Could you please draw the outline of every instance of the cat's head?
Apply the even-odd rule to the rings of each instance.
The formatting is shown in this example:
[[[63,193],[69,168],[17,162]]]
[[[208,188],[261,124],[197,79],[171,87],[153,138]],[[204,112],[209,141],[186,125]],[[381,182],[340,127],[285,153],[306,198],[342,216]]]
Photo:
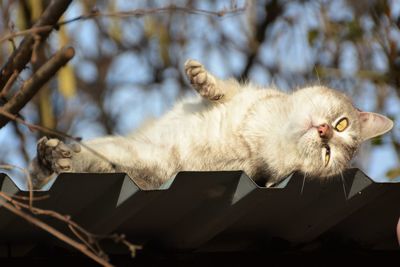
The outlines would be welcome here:
[[[354,154],[362,142],[369,139],[383,134],[389,131],[393,126],[393,122],[385,116],[376,113],[368,112],[363,112],[355,108],[349,98],[343,94],[335,90],[320,86],[315,86],[298,90],[293,95],[295,111],[291,121],[292,139],[295,143],[297,151],[301,158],[301,163],[300,170],[305,173],[314,176],[326,177],[338,174],[344,170],[349,164]]]

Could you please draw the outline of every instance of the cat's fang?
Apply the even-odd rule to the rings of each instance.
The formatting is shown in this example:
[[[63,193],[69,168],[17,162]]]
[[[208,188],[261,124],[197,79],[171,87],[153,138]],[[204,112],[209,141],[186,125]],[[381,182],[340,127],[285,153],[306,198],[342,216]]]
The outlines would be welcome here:
[[[325,168],[328,164],[330,159],[330,155],[328,154],[326,154],[325,157]]]
[[[327,166],[330,160],[330,148],[327,144],[325,147],[326,152],[325,153],[325,167]]]

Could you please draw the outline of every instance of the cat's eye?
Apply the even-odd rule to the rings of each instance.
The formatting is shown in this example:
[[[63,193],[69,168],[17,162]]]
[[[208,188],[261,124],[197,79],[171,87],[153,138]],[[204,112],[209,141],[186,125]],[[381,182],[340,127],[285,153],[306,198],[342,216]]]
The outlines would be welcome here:
[[[348,119],[346,118],[341,118],[343,119],[339,120],[335,127],[335,130],[339,131],[337,132],[341,132],[343,131],[348,127],[349,123]]]
[[[327,166],[330,160],[330,147],[327,145],[325,145],[325,152],[326,150],[325,155],[325,160],[324,158],[325,162],[325,167]]]

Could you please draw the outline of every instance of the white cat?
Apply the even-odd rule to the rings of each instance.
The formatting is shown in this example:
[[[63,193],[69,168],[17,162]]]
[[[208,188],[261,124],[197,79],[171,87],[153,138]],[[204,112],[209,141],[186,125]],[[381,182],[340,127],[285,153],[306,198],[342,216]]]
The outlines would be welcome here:
[[[321,86],[306,87],[289,94],[269,88],[265,89],[249,84],[240,85],[236,80],[219,80],[208,72],[198,61],[190,60],[185,63],[185,70],[193,86],[201,96],[186,99],[176,104],[172,110],[159,119],[145,126],[129,137],[112,136],[96,139],[84,143],[110,161],[105,160],[83,147],[65,144],[57,139],[42,138],[38,143],[38,154],[31,164],[32,175],[38,181],[52,173],[69,172],[126,172],[142,189],[152,189],[157,188],[180,171],[243,170],[256,181],[266,179],[269,186],[295,171],[300,171],[308,176],[321,177],[329,177],[341,173],[347,166],[361,142],[389,131],[393,126],[393,122],[385,116],[374,113],[358,111],[347,96],[337,91]]]

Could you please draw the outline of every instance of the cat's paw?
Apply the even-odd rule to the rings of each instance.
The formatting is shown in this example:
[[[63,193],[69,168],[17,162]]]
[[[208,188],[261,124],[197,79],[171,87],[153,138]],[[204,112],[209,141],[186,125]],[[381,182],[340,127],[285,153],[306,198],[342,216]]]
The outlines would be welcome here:
[[[202,64],[197,61],[193,60],[187,60],[185,63],[185,71],[190,81],[195,90],[202,96],[210,100],[219,100],[224,96],[218,92],[216,86],[216,81],[214,77],[209,73],[207,71]]]
[[[37,146],[37,158],[38,162],[42,169],[47,169],[48,171],[57,173],[64,172],[74,172],[72,157],[73,158],[74,154],[79,153],[81,149],[79,144],[74,144],[68,145],[59,140],[54,138],[50,139],[43,137],[38,141]]]

